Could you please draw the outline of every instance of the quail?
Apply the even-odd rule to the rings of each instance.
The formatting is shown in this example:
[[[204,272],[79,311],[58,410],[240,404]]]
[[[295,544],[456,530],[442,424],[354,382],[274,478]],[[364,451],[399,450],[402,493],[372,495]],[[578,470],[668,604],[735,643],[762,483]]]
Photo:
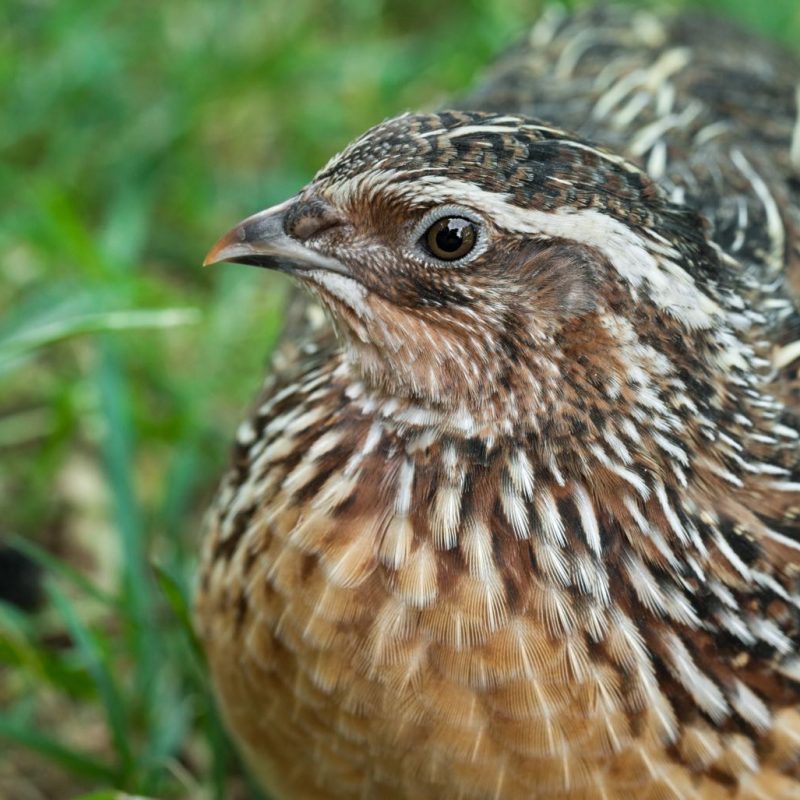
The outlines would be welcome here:
[[[240,430],[204,543],[196,618],[225,720],[254,773],[276,800],[338,798],[481,800],[800,798],[800,401],[797,365],[800,355],[800,70],[792,57],[715,19],[604,8],[571,15],[548,11],[527,37],[496,61],[482,84],[438,113],[406,114],[373,127],[329,162],[297,196],[245,220],[215,244],[206,261],[232,261],[287,272],[314,300],[294,302],[290,324],[264,389]]]

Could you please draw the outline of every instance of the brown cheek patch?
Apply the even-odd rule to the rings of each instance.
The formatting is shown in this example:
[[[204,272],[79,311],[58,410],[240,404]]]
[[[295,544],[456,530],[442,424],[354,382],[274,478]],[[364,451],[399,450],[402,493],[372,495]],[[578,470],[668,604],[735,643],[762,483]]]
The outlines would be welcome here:
[[[554,319],[582,315],[593,311],[596,306],[597,286],[598,278],[596,272],[600,256],[585,247],[564,243],[553,243],[514,267],[520,274],[519,281],[524,288],[538,319],[550,317]]]

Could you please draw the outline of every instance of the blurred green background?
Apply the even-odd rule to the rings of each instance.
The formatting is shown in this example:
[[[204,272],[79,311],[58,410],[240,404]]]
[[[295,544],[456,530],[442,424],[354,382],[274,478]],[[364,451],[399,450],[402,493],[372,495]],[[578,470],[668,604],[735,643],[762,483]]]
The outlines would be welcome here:
[[[264,2],[58,0],[0,1],[0,516],[0,544],[12,544],[45,569],[44,603],[36,615],[0,603],[0,798],[52,800],[115,789],[162,798],[254,798],[216,719],[187,622],[187,603],[205,508],[224,465],[227,443],[258,384],[279,325],[285,281],[264,272],[231,266],[202,270],[198,266],[211,243],[239,218],[293,194],[335,151],[369,125],[403,110],[430,106],[469,84],[475,72],[534,20],[542,3],[535,0],[363,0]],[[790,45],[800,42],[800,5],[794,0],[716,0],[705,4]]]

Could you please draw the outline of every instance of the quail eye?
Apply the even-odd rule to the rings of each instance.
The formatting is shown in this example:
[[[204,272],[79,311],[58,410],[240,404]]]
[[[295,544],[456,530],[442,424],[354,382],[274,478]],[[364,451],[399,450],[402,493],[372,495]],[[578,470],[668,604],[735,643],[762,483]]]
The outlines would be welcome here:
[[[461,217],[453,216],[440,218],[428,228],[424,235],[425,244],[432,255],[441,260],[452,261],[459,259],[467,255],[475,246],[477,239],[476,225],[471,220]]]

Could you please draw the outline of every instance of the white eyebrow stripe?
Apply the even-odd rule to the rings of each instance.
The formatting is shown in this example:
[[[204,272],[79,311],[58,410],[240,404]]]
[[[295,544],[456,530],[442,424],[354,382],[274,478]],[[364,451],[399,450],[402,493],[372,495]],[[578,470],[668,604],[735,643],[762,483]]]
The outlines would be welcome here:
[[[665,256],[657,260],[645,239],[621,221],[596,209],[563,208],[553,212],[524,208],[512,203],[510,194],[488,191],[468,182],[441,175],[420,175],[412,181],[405,181],[406,172],[392,169],[375,169],[336,183],[326,189],[332,202],[344,204],[360,193],[377,191],[392,195],[400,201],[417,205],[458,203],[485,214],[499,227],[511,231],[572,240],[595,248],[604,254],[620,275],[628,281],[635,292],[647,281],[650,296],[657,305],[692,329],[709,329],[716,325],[715,317],[722,314],[719,305],[701,291],[691,276],[679,265]]]
[[[645,239],[624,223],[595,209],[562,208],[554,213],[520,207],[512,203],[510,194],[489,192],[471,183],[441,176],[429,175],[407,184],[400,182],[388,185],[387,189],[399,199],[433,203],[459,203],[484,213],[499,227],[511,231],[572,240],[595,248],[605,255],[620,275],[636,290],[646,281],[649,285],[649,294],[657,305],[677,318],[692,329],[712,328],[716,323],[714,317],[721,314],[720,306],[701,291],[691,276],[679,265],[665,258],[658,261],[648,248]]]

